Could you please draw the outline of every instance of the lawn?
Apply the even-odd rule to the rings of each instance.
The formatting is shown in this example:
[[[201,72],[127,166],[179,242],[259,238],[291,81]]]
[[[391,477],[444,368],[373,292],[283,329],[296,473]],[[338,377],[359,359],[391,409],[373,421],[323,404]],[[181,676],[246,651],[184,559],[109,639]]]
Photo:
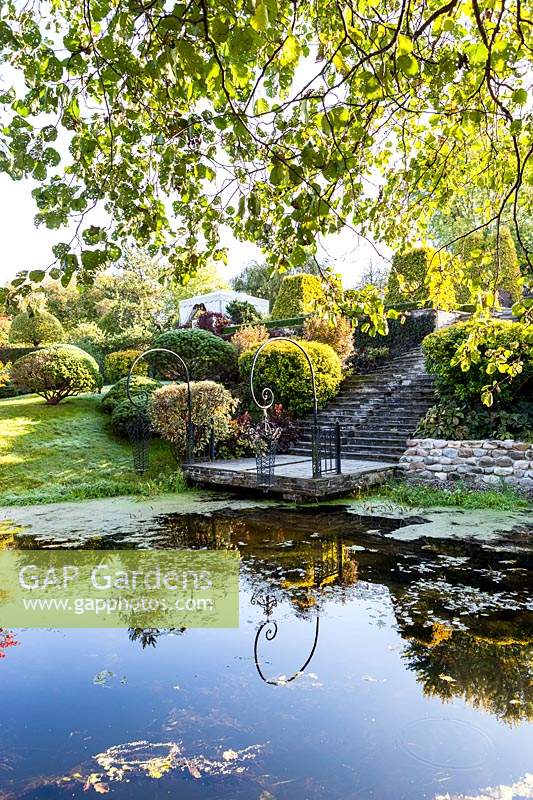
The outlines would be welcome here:
[[[101,395],[85,395],[67,399],[54,408],[35,395],[25,395],[20,397],[0,401],[0,505],[16,505],[134,494],[153,494],[165,491],[181,491],[185,488],[182,475],[166,444],[157,440],[152,442],[150,470],[141,477],[133,471],[130,444],[112,434],[109,425],[109,417],[99,410]]]

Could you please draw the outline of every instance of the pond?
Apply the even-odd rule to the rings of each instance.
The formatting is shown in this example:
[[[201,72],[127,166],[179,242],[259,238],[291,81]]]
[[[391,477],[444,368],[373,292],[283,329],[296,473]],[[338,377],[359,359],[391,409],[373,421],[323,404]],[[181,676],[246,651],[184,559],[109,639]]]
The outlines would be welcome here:
[[[420,512],[396,517],[363,513],[364,509],[338,505],[297,509],[273,505],[206,508],[205,513],[158,513],[155,502],[143,521],[121,514],[100,534],[81,532],[78,519],[55,515],[58,536],[53,534],[53,511],[47,510],[49,523],[2,536],[4,548],[178,548],[237,549],[240,554],[240,627],[228,629],[104,630],[4,630],[0,635],[1,718],[0,735],[0,798],[86,798],[99,793],[118,798],[166,798],[224,800],[445,800],[533,798],[533,598],[531,588],[531,530],[526,521],[483,538],[461,530],[461,515],[456,515],[454,537],[445,535]]]

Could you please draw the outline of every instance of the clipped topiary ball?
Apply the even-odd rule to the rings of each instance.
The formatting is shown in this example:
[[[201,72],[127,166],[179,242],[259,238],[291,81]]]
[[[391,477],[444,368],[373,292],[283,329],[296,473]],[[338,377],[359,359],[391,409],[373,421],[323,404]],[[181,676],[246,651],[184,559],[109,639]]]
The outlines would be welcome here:
[[[67,397],[100,389],[102,385],[102,379],[97,363],[94,358],[81,349],[72,345],[52,345],[32,352],[18,359],[12,367],[11,375],[15,386],[43,397],[49,405],[55,405]]]
[[[39,345],[64,341],[65,336],[65,332],[59,320],[54,315],[44,311],[26,311],[16,315],[12,321],[9,332],[9,342],[14,343]]]
[[[212,379],[222,380],[233,377],[237,371],[237,350],[232,344],[206,330],[195,328],[185,328],[166,332],[158,336],[152,343],[152,348],[163,348],[171,350],[181,356],[188,366],[191,380],[199,380]],[[157,354],[151,358],[157,370],[166,377],[184,379],[185,376],[179,365],[177,360],[166,354]]]
[[[117,405],[127,399],[127,378],[122,378],[113,385],[105,394],[102,399],[101,408],[105,413],[112,413]],[[160,388],[162,384],[158,381],[142,376],[132,376],[130,387],[131,395],[139,398],[139,402],[142,400],[144,395],[148,396],[152,394],[155,389]]]
[[[130,433],[130,426],[135,423],[139,416],[144,416],[143,410],[134,406],[126,399],[116,404],[111,415],[111,428],[116,435],[122,437],[129,437]],[[149,419],[148,414],[146,414],[146,420]]]

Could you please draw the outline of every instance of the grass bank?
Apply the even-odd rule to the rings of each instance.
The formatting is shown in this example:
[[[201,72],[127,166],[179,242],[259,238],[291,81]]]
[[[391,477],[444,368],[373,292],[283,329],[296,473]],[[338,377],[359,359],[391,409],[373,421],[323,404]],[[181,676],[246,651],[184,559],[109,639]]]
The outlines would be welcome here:
[[[130,443],[113,435],[109,427],[109,417],[99,411],[101,397],[97,395],[85,395],[67,399],[56,407],[49,406],[40,398],[34,395],[25,395],[20,397],[0,401],[0,505],[19,505],[89,499],[133,494],[147,496],[161,493],[187,491],[184,479],[167,445],[160,441],[152,441],[150,467],[143,477],[133,472]]]
[[[462,484],[455,485],[453,489],[443,489],[410,484],[397,481],[391,481],[376,488],[375,494],[401,505],[421,508],[438,507],[457,507],[465,509],[476,510],[490,509],[494,510],[511,511],[530,508],[531,504],[522,496],[511,487],[504,484],[497,489],[477,490],[471,489]]]

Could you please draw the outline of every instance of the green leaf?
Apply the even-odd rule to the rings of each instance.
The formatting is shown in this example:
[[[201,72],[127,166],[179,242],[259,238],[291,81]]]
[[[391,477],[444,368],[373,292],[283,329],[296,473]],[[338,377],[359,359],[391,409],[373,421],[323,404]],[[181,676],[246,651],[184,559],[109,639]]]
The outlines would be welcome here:
[[[405,53],[397,57],[397,62],[398,66],[404,75],[408,77],[412,77],[416,76],[419,72],[419,65],[417,60],[412,56],[406,53]]]
[[[259,115],[268,112],[269,108],[268,102],[263,98],[258,98],[255,103],[255,114]]]
[[[267,29],[269,20],[267,7],[263,3],[259,3],[256,7],[255,12],[251,19],[250,23],[252,27],[255,30],[259,32],[265,31]]]
[[[512,100],[516,103],[520,105],[526,104],[528,99],[528,92],[523,88],[519,88],[513,92],[512,96]]]
[[[471,65],[476,65],[483,64],[486,62],[488,54],[488,50],[484,43],[480,42],[476,44],[471,44],[466,47],[465,50]]]
[[[397,49],[398,55],[411,53],[413,49],[413,43],[410,37],[400,34],[399,33],[397,41]]]
[[[288,171],[284,164],[276,164],[272,169],[269,176],[271,183],[276,186],[283,184],[287,181],[288,175]]]
[[[299,60],[301,53],[301,47],[299,42],[291,32],[287,37],[280,52],[279,59],[281,66],[290,66],[294,64]]]
[[[37,283],[39,283],[44,280],[46,273],[44,270],[33,270],[29,272],[29,278],[32,282]]]

